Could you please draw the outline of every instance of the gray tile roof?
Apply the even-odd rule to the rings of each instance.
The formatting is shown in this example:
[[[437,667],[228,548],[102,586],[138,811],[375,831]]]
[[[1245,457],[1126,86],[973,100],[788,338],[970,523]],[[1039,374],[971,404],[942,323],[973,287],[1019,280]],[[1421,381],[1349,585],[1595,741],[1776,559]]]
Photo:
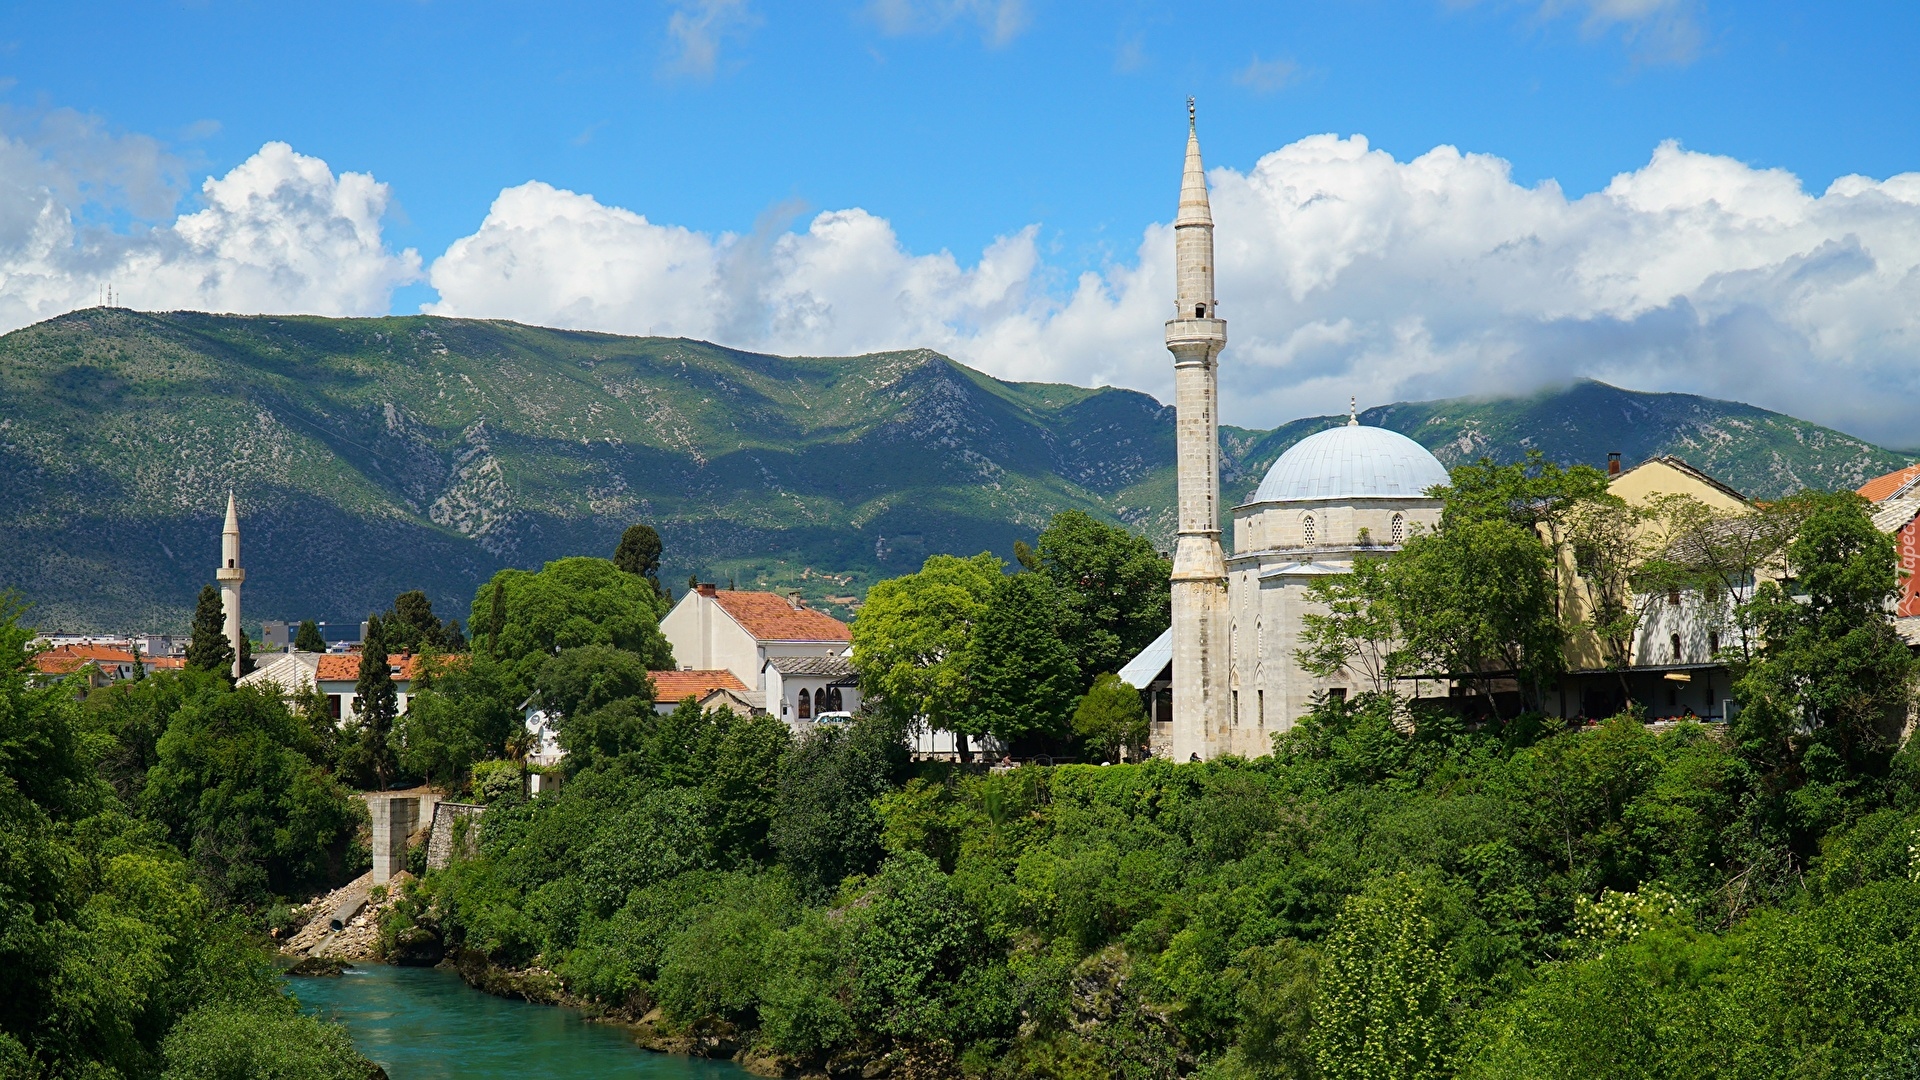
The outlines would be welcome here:
[[[786,676],[809,676],[839,679],[849,679],[854,677],[854,670],[850,660],[843,657],[770,657],[766,665]]]

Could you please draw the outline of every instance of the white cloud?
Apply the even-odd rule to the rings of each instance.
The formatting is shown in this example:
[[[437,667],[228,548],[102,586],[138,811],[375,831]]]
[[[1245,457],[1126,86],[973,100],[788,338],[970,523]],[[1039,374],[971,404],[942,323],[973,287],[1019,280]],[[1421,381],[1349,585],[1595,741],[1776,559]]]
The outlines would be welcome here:
[[[940,32],[957,23],[964,22],[976,24],[987,44],[996,48],[1009,43],[1025,30],[1031,20],[1024,0],[872,0],[867,9],[885,33],[897,36]]]
[[[1697,57],[1705,38],[1699,14],[1699,0],[1544,0],[1540,9],[1544,18],[1573,13],[1581,19],[1583,31],[1591,36],[1600,36],[1618,30],[1637,59],[1643,63],[1685,65]]]
[[[750,11],[746,0],[691,0],[678,6],[668,19],[669,56],[663,70],[667,74],[688,76],[703,79],[712,77],[718,66],[722,44],[726,38],[743,34],[759,24],[759,18]]]
[[[164,224],[114,230],[89,223],[89,218],[124,211],[164,218],[178,196],[171,186],[180,164],[141,137],[114,137],[70,123],[71,138],[36,143],[18,136],[0,136],[0,328],[10,329],[96,302],[101,285],[111,281],[124,305],[148,309],[187,308],[248,313],[385,314],[394,288],[419,277],[420,261],[414,251],[392,252],[382,240],[381,219],[389,200],[387,187],[360,173],[333,174],[324,161],[296,153],[284,143],[270,143],[222,177],[206,179],[201,189],[203,207]]]
[[[1880,181],[1848,176],[1813,196],[1790,174],[1662,144],[1643,168],[1619,175],[1605,190],[1571,201],[1553,182],[1521,187],[1504,160],[1443,147],[1403,163],[1355,138],[1312,136],[1266,155],[1250,172],[1213,171],[1220,290],[1231,338],[1223,369],[1225,419],[1259,426],[1342,407],[1350,392],[1371,403],[1451,394],[1517,392],[1584,375],[1638,388],[1689,390],[1754,402],[1900,445],[1920,442],[1909,421],[1920,390],[1920,173]],[[949,253],[909,253],[885,220],[858,208],[817,214],[802,230],[714,236],[663,225],[583,196],[532,183],[503,192],[477,233],[453,245],[431,270],[442,300],[428,310],[624,332],[690,335],[773,352],[818,355],[928,346],[1004,377],[1128,385],[1165,396],[1171,378],[1159,325],[1171,311],[1171,236],[1165,224],[1145,228],[1133,263],[1082,274],[1066,296],[1051,295],[1032,226],[997,241],[969,267]],[[1169,200],[1177,182],[1177,152],[1166,165]]]
[[[1258,94],[1267,94],[1276,92],[1295,82],[1300,74],[1297,63],[1287,59],[1263,60],[1256,54],[1248,65],[1234,75],[1233,82]]]

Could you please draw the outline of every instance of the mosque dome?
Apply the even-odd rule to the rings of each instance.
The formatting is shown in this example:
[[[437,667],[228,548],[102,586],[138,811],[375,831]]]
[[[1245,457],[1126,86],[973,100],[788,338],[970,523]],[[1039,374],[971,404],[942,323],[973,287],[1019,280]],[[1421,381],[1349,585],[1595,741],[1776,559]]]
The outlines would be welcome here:
[[[1429,451],[1404,435],[1387,429],[1350,423],[1311,435],[1292,446],[1272,465],[1250,501],[1254,503],[1285,501],[1423,497],[1430,488],[1450,482],[1446,469]]]

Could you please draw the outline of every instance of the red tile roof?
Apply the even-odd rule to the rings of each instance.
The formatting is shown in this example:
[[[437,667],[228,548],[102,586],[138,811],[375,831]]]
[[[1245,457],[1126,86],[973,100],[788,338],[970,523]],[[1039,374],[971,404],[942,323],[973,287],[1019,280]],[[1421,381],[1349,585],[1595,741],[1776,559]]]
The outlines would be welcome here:
[[[1914,465],[1884,475],[1869,481],[1857,489],[1858,494],[1866,498],[1871,502],[1878,503],[1890,497],[1903,486],[1920,475],[1920,465]]]
[[[319,657],[315,674],[316,681],[354,682],[358,679],[361,656],[355,654],[326,654]],[[396,681],[408,681],[412,679],[417,658],[414,654],[390,654],[389,667],[397,668]]]
[[[49,649],[34,655],[34,670],[40,674],[63,675],[75,673],[91,662],[103,666],[122,664],[132,665],[134,657],[131,651],[107,646],[78,644],[68,644]]]
[[[803,606],[796,609],[784,596],[769,592],[717,590],[712,594],[724,611],[756,638],[763,641],[851,641],[848,625],[826,614]]]
[[[749,688],[731,672],[724,670],[649,671],[649,676],[655,685],[655,701],[660,702],[678,702],[689,696],[702,698],[714,690],[723,689],[744,692]]]
[[[143,658],[143,662],[150,670],[184,670],[185,662],[183,657],[170,657]]]

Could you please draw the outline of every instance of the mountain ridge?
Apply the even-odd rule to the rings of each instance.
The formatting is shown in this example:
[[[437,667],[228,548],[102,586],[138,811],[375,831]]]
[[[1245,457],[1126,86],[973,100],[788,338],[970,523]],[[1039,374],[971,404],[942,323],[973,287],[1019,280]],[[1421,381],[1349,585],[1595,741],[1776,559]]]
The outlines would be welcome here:
[[[218,518],[229,484],[242,498],[247,619],[311,617],[353,622],[407,588],[425,587],[444,614],[463,618],[475,584],[503,565],[533,566],[563,554],[610,552],[622,527],[652,521],[666,538],[665,581],[678,586],[691,573],[754,587],[792,587],[844,614],[875,579],[909,571],[931,552],[1007,551],[1061,509],[1081,509],[1167,541],[1173,525],[1173,409],[1138,391],[998,380],[924,348],[846,357],[779,358],[686,339],[646,338],[427,316],[339,319],[92,308],[0,335],[0,589],[14,586],[37,605],[35,622],[77,630],[177,629],[217,560]],[[1407,432],[1451,465],[1482,452],[1510,459],[1532,446],[1569,461],[1673,452],[1757,495],[1807,483],[1850,487],[1907,459],[1846,435],[1747,405],[1582,383],[1521,398],[1400,403],[1367,410],[1362,419]],[[1312,417],[1269,430],[1222,428],[1222,485],[1229,506],[1247,494],[1284,447],[1345,417]]]

